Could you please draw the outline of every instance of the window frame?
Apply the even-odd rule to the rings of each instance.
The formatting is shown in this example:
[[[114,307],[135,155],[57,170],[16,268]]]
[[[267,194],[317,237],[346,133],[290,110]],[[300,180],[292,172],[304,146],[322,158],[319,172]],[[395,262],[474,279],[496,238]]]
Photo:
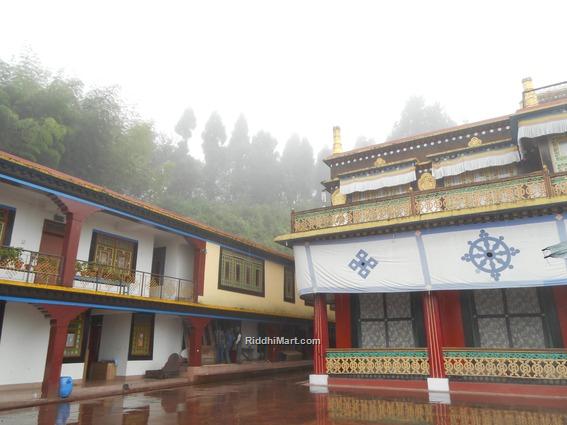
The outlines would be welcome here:
[[[286,302],[295,304],[296,283],[295,280],[295,270],[293,266],[284,265],[284,270],[283,293],[283,300]],[[291,273],[291,297],[286,297],[286,286],[288,283],[286,274],[288,274]]]
[[[133,248],[131,266],[129,270],[136,271],[138,248],[138,241],[136,240],[125,237],[107,232],[96,229],[93,229],[89,253],[89,262],[94,263],[96,259],[96,250],[98,242],[98,235],[106,237],[123,241],[132,244]],[[108,267],[115,267],[114,265]]]
[[[219,261],[218,284],[217,289],[222,290],[260,297],[265,297],[265,282],[266,278],[265,273],[265,260],[254,257],[229,249],[221,247],[220,252]],[[262,266],[258,268],[250,266],[250,277],[254,280],[259,281],[257,274],[261,271],[261,291],[250,290],[231,286],[223,284],[223,280],[230,280],[226,278],[227,274],[230,278],[230,269],[222,266],[226,262],[225,255],[229,255],[239,259],[242,261],[240,269],[240,278],[246,280],[246,273],[244,271],[248,268],[249,264],[255,263]],[[253,284],[244,283],[251,286]]]
[[[6,205],[0,204],[0,215],[2,215],[2,218],[6,218],[5,222],[6,227],[2,234],[0,234],[0,246],[10,246],[15,218],[16,208],[12,207]]]
[[[136,361],[137,360],[153,360],[153,354],[155,331],[155,313],[132,313],[131,318],[131,322],[129,340],[128,356],[128,360]],[[141,355],[137,354],[132,354],[133,342],[134,333],[135,321],[137,317],[148,317],[150,320],[150,332],[148,354]]]
[[[66,356],[64,351],[63,358],[63,363],[83,363],[85,360],[87,342],[89,335],[89,330],[90,316],[88,312],[84,312],[86,313],[82,313],[70,322],[69,321],[69,325],[73,322],[82,317],[82,326],[80,348],[80,354],[77,356]],[[69,333],[69,328],[67,331],[67,336]]]

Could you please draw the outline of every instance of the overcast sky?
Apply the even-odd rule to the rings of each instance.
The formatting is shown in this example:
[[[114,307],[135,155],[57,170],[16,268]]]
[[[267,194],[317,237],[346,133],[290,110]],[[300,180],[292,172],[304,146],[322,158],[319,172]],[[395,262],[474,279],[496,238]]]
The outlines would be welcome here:
[[[3,2],[0,30],[0,58],[8,60],[30,47],[47,67],[81,79],[91,86],[120,85],[124,99],[144,118],[152,120],[158,130],[170,134],[185,106],[193,107],[199,124],[190,151],[199,155],[202,126],[214,109],[220,111],[229,135],[238,113],[245,113],[252,133],[264,128],[276,136],[282,145],[293,132],[308,138],[317,150],[332,143],[332,125],[341,125],[346,149],[361,135],[384,141],[408,96],[422,94],[428,102],[439,101],[457,123],[470,122],[514,112],[521,98],[521,78],[531,75],[536,86],[567,80],[567,57],[565,53],[567,1],[383,1],[209,1],[79,1],[46,1],[18,0]]]

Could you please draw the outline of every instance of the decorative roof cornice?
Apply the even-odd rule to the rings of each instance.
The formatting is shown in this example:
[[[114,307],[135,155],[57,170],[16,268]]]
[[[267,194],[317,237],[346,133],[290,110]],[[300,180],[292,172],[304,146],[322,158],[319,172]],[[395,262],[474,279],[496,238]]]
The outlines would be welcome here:
[[[116,209],[139,218],[148,220],[183,231],[191,233],[210,241],[225,244],[234,248],[247,251],[260,256],[288,263],[293,261],[293,256],[282,253],[266,246],[205,224],[186,216],[172,212],[130,196],[121,194],[112,190],[33,162],[2,151],[0,151],[0,173],[12,177],[72,196],[110,208]]]

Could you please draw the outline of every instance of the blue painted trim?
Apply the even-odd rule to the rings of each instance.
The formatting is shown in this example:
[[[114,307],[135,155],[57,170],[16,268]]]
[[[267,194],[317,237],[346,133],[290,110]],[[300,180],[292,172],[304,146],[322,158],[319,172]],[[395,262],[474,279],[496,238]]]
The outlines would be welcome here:
[[[431,278],[430,271],[428,266],[427,257],[423,241],[420,233],[415,236],[418,249],[420,263],[424,280],[426,287],[426,289],[431,290]]]
[[[71,199],[77,202],[96,207],[106,211],[112,212],[117,215],[129,218],[167,231],[173,233],[194,238],[202,241],[214,243],[218,245],[252,257],[264,260],[267,258],[265,257],[259,256],[244,250],[217,242],[213,240],[202,237],[192,233],[187,232],[164,225],[147,219],[141,218],[129,213],[118,210],[90,201],[86,200],[35,184],[3,174],[0,174],[0,178],[17,183],[20,185],[37,190],[66,198]],[[281,264],[287,264],[282,259]]]
[[[8,302],[37,303],[55,305],[62,305],[83,307],[110,310],[131,312],[152,313],[183,316],[211,318],[225,320],[257,321],[272,322],[278,323],[282,321],[286,321],[290,318],[272,319],[274,318],[254,318],[242,317],[231,315],[222,315],[195,313],[191,313],[179,311],[171,311],[156,309],[133,308],[85,303],[51,300],[46,300],[39,298],[34,298],[16,297],[0,295],[0,299]],[[310,319],[293,318],[293,320],[304,320],[308,321]],[[258,313],[250,313],[254,315]]]
[[[4,209],[12,211],[16,211],[16,208],[14,207],[2,204],[0,204],[0,209]]]

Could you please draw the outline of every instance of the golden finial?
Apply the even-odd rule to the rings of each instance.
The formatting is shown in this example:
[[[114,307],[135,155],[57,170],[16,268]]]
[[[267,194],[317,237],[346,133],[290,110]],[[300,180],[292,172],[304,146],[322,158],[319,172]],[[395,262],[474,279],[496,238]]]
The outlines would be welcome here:
[[[340,131],[340,127],[336,126],[334,127],[333,128],[333,154],[343,153],[342,152],[342,145]]]
[[[536,94],[534,90],[534,86],[531,77],[527,77],[522,80],[523,90],[523,107],[530,107],[538,105],[538,99]]]
[[[386,161],[382,158],[377,158],[374,163],[374,166],[380,166],[386,164]]]

